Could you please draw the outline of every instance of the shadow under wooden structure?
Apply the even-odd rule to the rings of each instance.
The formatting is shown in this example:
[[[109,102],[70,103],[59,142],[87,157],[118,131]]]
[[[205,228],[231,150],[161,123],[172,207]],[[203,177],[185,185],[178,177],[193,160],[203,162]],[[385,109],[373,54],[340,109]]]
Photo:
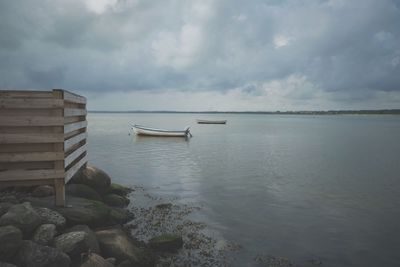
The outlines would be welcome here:
[[[64,90],[56,89],[50,91],[0,91],[0,186],[16,186],[53,185],[55,189],[55,204],[61,206],[65,206],[65,185],[75,173],[87,164],[87,143],[86,98]]]

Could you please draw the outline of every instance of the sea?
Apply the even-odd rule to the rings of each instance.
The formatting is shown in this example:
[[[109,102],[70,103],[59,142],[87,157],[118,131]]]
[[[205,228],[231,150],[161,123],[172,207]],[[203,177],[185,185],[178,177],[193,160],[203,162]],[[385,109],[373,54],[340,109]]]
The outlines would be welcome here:
[[[114,181],[126,185],[140,186],[160,197],[174,197],[178,203],[191,203],[203,207],[197,212],[199,218],[221,238],[240,245],[241,249],[234,253],[235,260],[232,266],[257,266],[255,259],[259,255],[272,255],[292,261],[302,266],[400,266],[400,115],[319,115],[212,114],[178,113],[88,113],[88,127],[89,163],[103,169],[112,176]],[[193,138],[174,138],[142,137],[132,134],[131,124],[136,124],[169,129],[182,129],[190,125]],[[227,119],[227,125],[210,125],[196,124],[196,119]]]

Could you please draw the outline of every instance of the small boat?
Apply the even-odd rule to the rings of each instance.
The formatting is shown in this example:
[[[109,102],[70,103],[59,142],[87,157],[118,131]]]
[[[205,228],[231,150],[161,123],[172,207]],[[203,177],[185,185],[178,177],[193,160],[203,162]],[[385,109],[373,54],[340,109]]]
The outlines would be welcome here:
[[[206,120],[198,119],[197,122],[199,124],[226,124],[227,120]]]
[[[134,124],[136,125],[132,125],[133,129],[134,129],[136,134],[139,135],[154,136],[175,137],[185,137],[190,136],[191,138],[192,134],[190,132],[190,127],[186,127],[185,129],[181,130],[168,130],[164,129],[152,128],[140,125]]]

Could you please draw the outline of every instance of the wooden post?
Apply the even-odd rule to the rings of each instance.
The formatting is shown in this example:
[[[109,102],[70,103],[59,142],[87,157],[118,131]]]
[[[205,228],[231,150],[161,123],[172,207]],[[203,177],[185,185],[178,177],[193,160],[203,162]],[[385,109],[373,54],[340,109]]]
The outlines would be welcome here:
[[[58,206],[65,206],[65,185],[64,178],[60,178],[62,179],[55,179],[54,181],[55,195],[55,204]],[[65,172],[64,161],[64,157],[63,160],[60,160],[54,161],[54,168],[57,172],[57,170]],[[60,143],[54,143],[54,151],[57,152],[62,152],[64,155],[64,142]],[[54,111],[54,115],[58,117],[64,117],[64,108],[60,108],[62,109],[55,109]],[[56,99],[63,99],[63,92],[61,91],[53,91],[53,97]],[[64,133],[64,127],[55,127],[54,129],[55,133]]]

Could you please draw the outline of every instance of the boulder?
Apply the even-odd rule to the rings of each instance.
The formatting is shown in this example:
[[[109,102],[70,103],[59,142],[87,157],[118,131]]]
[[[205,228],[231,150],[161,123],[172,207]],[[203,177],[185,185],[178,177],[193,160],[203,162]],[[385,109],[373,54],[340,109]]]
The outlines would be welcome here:
[[[79,262],[82,256],[90,251],[97,250],[98,253],[98,247],[92,247],[91,245],[89,234],[83,231],[77,231],[73,232],[69,232],[56,237],[54,241],[54,246],[61,251],[69,255],[73,262]]]
[[[23,233],[25,237],[29,237],[37,227],[41,224],[42,220],[41,218],[32,207],[29,202],[25,202],[25,203],[13,205],[13,206],[9,208],[8,212],[1,216],[0,221],[0,225],[13,225],[19,228]]]
[[[75,226],[65,230],[64,233],[68,233],[73,232],[82,231],[88,234],[87,241],[91,249],[91,252],[100,253],[100,249],[98,241],[95,233],[86,225],[77,225]]]
[[[9,209],[10,207],[14,205],[13,203],[9,202],[0,202],[0,217],[6,213]]]
[[[67,195],[89,199],[100,201],[101,201],[101,197],[97,191],[96,191],[90,187],[84,184],[67,184],[65,189]]]
[[[122,196],[126,196],[133,191],[135,191],[131,188],[127,187],[114,183],[113,182],[110,186],[109,194],[110,193],[115,194]]]
[[[117,267],[130,267],[135,266],[128,260],[126,260],[117,265]]]
[[[129,200],[128,198],[121,196],[120,196],[116,194],[109,194],[105,196],[104,195],[103,201],[107,204],[114,207],[124,207],[128,205],[130,201]]]
[[[149,246],[152,248],[157,250],[170,252],[175,251],[183,247],[183,240],[181,235],[173,234],[164,234],[153,238],[149,240]]]
[[[51,244],[55,237],[57,233],[56,226],[53,224],[41,224],[36,230],[33,235],[32,241],[33,241],[38,244],[43,245],[47,245]]]
[[[18,250],[22,244],[22,238],[23,234],[22,234],[21,230],[13,226],[9,225],[10,226],[4,226],[0,227],[0,260],[6,260],[12,259],[12,258]]]
[[[24,240],[23,243],[16,256],[16,264],[20,267],[50,267],[54,266],[61,267],[69,267],[71,262],[69,256],[61,251],[57,249],[51,247],[45,246],[40,245],[28,240]]]
[[[112,257],[116,258],[117,262],[121,262],[125,260],[129,260],[133,265],[146,266],[154,266],[154,258],[148,250],[139,247],[135,245],[125,232],[120,229],[108,229],[106,230],[97,231],[96,235],[98,239],[103,256],[108,257]]]
[[[84,261],[83,264],[79,267],[95,267],[93,266],[100,267],[114,267],[114,264],[111,263],[99,255],[95,253],[90,253]]]
[[[53,186],[45,185],[40,185],[42,186],[38,186],[33,190],[32,195],[32,196],[37,197],[44,197],[53,196],[54,194],[54,188]]]
[[[80,172],[79,172],[71,179],[71,183],[84,184],[89,186],[94,189],[101,194],[103,194],[109,191],[110,186],[111,182],[111,179],[109,175],[103,171],[93,166],[89,166]]]
[[[43,223],[48,224],[54,224],[58,230],[63,230],[66,225],[66,220],[61,214],[56,211],[52,210],[48,208],[42,207],[35,207],[34,209],[39,216],[41,217]]]
[[[0,260],[0,267],[18,267],[15,265],[10,263],[2,262]]]

